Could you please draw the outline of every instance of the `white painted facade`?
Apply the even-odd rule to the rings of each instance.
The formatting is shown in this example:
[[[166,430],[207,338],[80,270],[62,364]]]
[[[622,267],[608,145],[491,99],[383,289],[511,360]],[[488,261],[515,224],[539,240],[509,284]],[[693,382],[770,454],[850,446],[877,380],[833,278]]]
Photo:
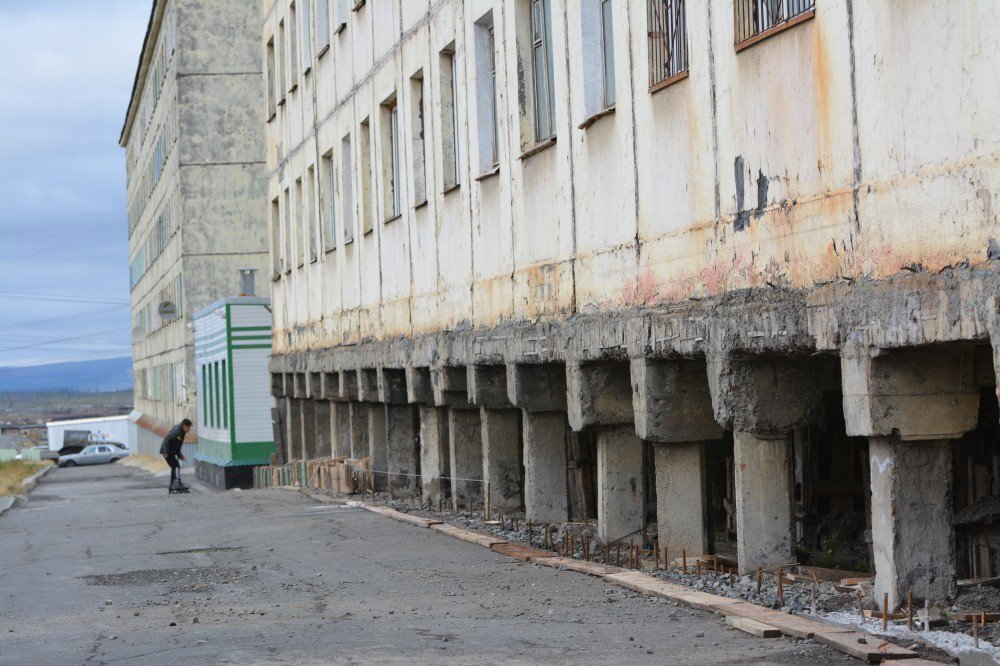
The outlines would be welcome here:
[[[128,415],[92,418],[55,421],[46,423],[48,447],[52,451],[58,451],[64,444],[64,434],[68,431],[89,431],[95,441],[104,441],[120,443],[131,451],[135,449],[134,424],[130,423]]]
[[[612,1],[616,104],[594,120],[600,36],[593,28],[593,3],[550,0],[555,141],[535,141],[529,0],[372,0],[362,3],[297,0],[297,71],[291,71],[291,4],[286,0],[264,0],[262,48],[274,45],[274,114],[266,125],[277,354],[454,329],[687,301],[744,288],[805,288],[832,280],[888,277],[911,265],[927,271],[986,262],[996,237],[1000,100],[1000,7],[991,2],[818,2],[813,16],[745,49],[735,49],[733,0],[686,3],[688,73],[664,88],[650,91],[647,1]],[[491,110],[484,102],[484,29],[493,20],[498,131],[497,166],[488,163]],[[392,211],[390,123],[392,104],[399,108],[400,215]],[[448,108],[458,109],[457,187],[448,168],[454,156]],[[424,95],[424,156],[422,168],[416,107],[421,87]],[[329,13],[329,48],[314,19],[324,6]],[[447,100],[453,59],[457,79],[455,103]]]

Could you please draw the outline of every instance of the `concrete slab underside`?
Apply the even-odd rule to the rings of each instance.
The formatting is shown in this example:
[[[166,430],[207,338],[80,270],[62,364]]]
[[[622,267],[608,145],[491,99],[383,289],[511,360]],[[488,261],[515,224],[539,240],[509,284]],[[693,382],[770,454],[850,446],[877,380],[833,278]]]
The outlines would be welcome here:
[[[606,662],[651,660],[675,663],[714,663],[752,660],[773,663],[857,663],[820,645],[754,638],[726,628],[721,617],[668,605],[618,589],[606,594],[607,583],[589,576],[567,575],[501,558],[487,549],[355,509],[318,505],[299,493],[276,491],[166,497],[161,484],[124,467],[56,469],[29,503],[0,518],[0,585],[10,597],[2,609],[5,632],[4,657],[20,664],[126,660],[136,663],[205,663],[225,654],[248,663],[346,662],[363,654],[377,654],[380,663]],[[128,573],[135,585],[88,585],[84,576]],[[161,583],[165,571],[191,570],[197,578]],[[108,561],[124,542],[134,561]],[[51,625],[53,613],[73,621]],[[163,598],[158,595],[178,586],[182,589]],[[198,588],[198,580],[211,581],[206,589]]]

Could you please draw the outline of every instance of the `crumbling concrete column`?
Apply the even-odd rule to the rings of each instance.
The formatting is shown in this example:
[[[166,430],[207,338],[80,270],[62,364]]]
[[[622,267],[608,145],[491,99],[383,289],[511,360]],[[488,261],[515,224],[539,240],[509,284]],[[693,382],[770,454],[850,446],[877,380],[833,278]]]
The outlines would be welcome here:
[[[349,403],[350,421],[351,443],[350,452],[351,458],[357,459],[369,455],[370,449],[368,441],[368,413],[370,406],[366,403],[352,401]]]
[[[526,518],[537,523],[554,523],[565,522],[568,518],[567,460],[566,452],[567,424],[565,412],[533,412],[525,410],[523,414],[523,438],[525,477],[524,490]]]
[[[708,511],[708,501],[706,495],[706,448],[712,444],[704,442],[674,443],[655,444],[655,473],[659,548],[665,549],[668,557],[680,556],[684,552],[695,555],[708,552],[709,538],[707,521]]]
[[[420,461],[422,490],[423,498],[432,504],[436,504],[450,495],[450,485],[447,480],[450,475],[448,420],[448,409],[430,406],[419,406]]]
[[[481,506],[483,498],[483,458],[482,427],[478,410],[451,408],[449,412],[449,437],[450,471],[452,491],[452,505],[454,510],[476,508]]]
[[[316,443],[315,457],[326,457],[332,455],[332,426],[329,401],[316,399],[314,402],[315,433]]]
[[[914,442],[903,442],[891,437],[872,437],[869,441],[871,476],[872,533],[875,571],[874,597],[880,606],[886,592],[889,597],[889,608],[895,608],[911,591],[916,598],[936,600],[951,597],[955,592],[955,538],[952,523],[952,450],[949,440]]]
[[[303,458],[307,460],[316,458],[317,445],[315,401],[311,399],[304,399],[299,401],[302,412],[301,418],[303,431]]]
[[[710,545],[708,526],[707,474],[706,465],[708,446],[717,445],[725,433],[714,417],[705,362],[685,360],[667,360],[640,358],[631,361],[631,373],[636,431],[639,436],[654,443],[658,536],[659,545],[671,558],[682,553],[697,554],[708,552]]]
[[[520,411],[512,409],[490,409],[483,406],[480,411],[480,419],[482,426],[482,446],[483,476],[485,483],[486,500],[489,507],[509,511],[518,510],[521,506],[521,485],[522,479],[520,449]]]
[[[952,596],[956,589],[956,566],[952,512],[952,452],[948,441],[976,427],[980,397],[974,378],[974,349],[965,347],[926,349],[882,350],[865,347],[856,337],[848,340],[841,351],[844,411],[847,435],[869,436],[871,475],[871,500],[876,602],[881,606],[884,592],[889,594],[889,608],[894,610],[911,590],[916,597],[936,601]]]
[[[735,432],[734,437],[734,459],[738,537],[737,542],[740,573],[751,573],[758,567],[767,568],[794,563],[794,542],[792,534],[792,491],[793,477],[791,436],[757,436],[744,432]]]
[[[420,472],[417,448],[417,419],[415,409],[412,405],[385,405],[386,432],[388,441],[387,460],[387,467],[389,475],[388,488],[391,495],[395,497],[414,497],[417,493],[417,482]]]
[[[351,424],[350,403],[342,401],[331,402],[331,416],[333,431],[333,457],[349,457],[351,454]]]
[[[645,487],[643,470],[644,462],[644,442],[635,435],[631,425],[612,428],[600,428],[596,430],[598,465],[598,529],[600,538],[615,540],[640,531],[645,525]]]
[[[373,483],[375,491],[384,491],[388,489],[388,465],[387,406],[380,404],[372,404],[368,411],[368,433],[367,437],[371,459],[370,469],[373,473]]]

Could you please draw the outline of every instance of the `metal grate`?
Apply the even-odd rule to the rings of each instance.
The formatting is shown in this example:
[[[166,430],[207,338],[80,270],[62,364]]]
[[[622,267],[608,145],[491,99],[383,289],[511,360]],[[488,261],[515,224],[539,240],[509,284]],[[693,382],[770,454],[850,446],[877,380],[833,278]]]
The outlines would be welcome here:
[[[648,31],[650,87],[654,87],[667,81],[688,69],[687,29],[686,22],[685,0],[648,0]]]
[[[734,30],[735,34],[735,42],[737,46],[769,30],[776,28],[789,21],[809,12],[815,8],[815,0],[734,0],[735,22]]]

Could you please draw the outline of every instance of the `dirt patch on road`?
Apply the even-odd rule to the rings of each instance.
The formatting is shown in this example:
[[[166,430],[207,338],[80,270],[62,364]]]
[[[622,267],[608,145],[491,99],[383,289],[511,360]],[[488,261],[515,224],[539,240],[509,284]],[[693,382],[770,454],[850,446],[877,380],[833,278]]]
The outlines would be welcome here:
[[[88,585],[103,586],[142,586],[169,585],[172,592],[197,591],[204,591],[216,584],[243,584],[251,577],[235,568],[221,567],[197,567],[178,569],[146,569],[113,574],[88,575],[82,577]]]

